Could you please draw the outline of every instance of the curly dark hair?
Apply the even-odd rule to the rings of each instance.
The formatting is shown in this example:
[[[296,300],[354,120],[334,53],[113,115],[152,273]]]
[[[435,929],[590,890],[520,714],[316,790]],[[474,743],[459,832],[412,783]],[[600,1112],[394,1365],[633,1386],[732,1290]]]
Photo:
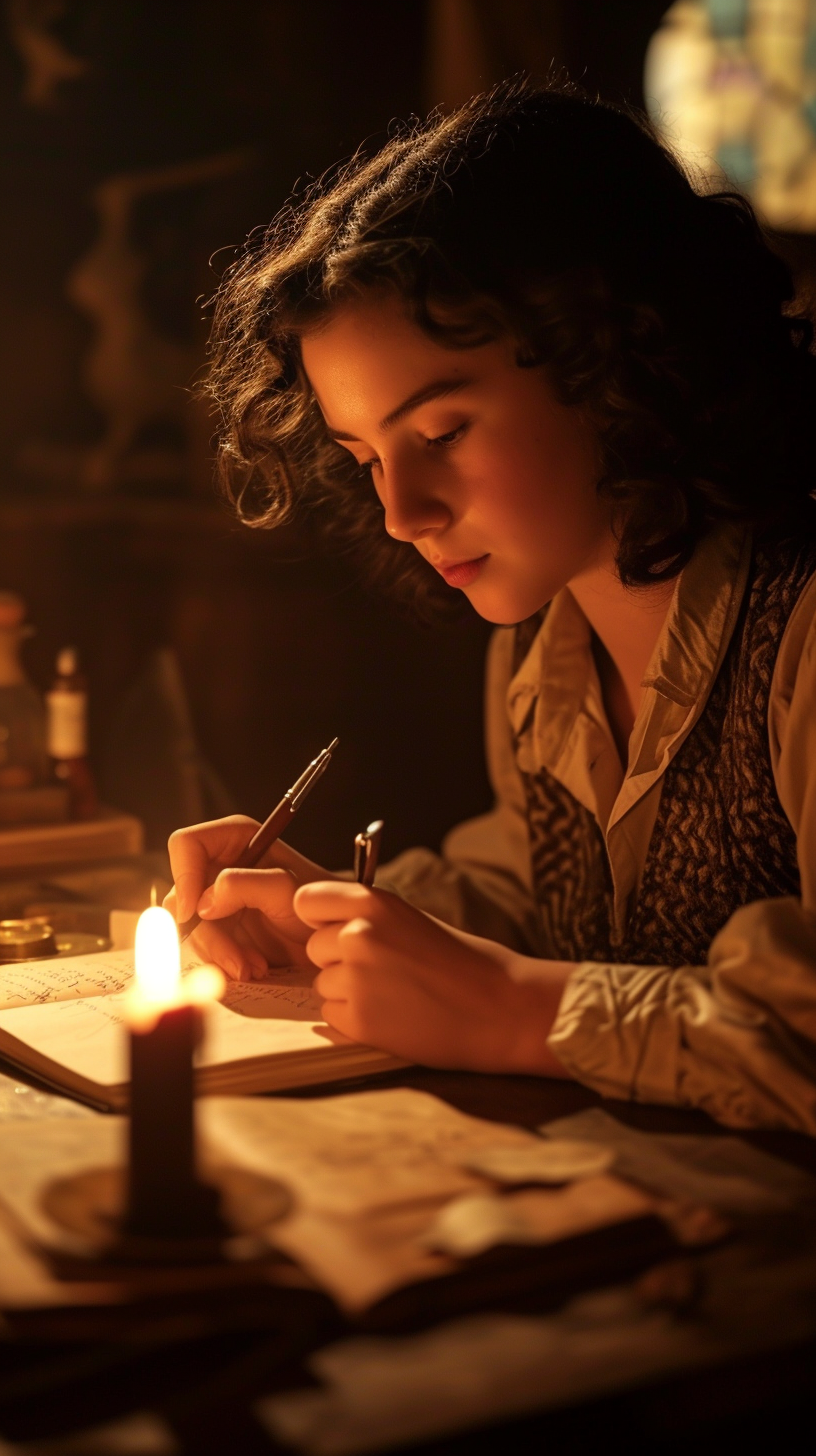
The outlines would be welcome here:
[[[769,526],[803,519],[816,481],[816,370],[810,321],[795,314],[790,270],[768,247],[749,203],[735,192],[698,193],[644,118],[589,98],[566,81],[540,87],[518,78],[473,99],[455,112],[403,127],[369,160],[359,155],[285,208],[267,230],[254,233],[216,293],[208,390],[220,410],[219,478],[244,522],[275,526],[300,506],[323,506],[332,538],[362,548],[375,579],[423,601],[446,589],[412,546],[388,538],[371,481],[329,435],[300,363],[300,337],[346,299],[372,287],[395,289],[419,327],[447,348],[470,347],[504,335],[516,339],[519,367],[544,366],[561,402],[586,410],[599,432],[603,465],[599,487],[616,505],[619,576],[629,585],[647,585],[676,576],[712,523],[731,517]]]

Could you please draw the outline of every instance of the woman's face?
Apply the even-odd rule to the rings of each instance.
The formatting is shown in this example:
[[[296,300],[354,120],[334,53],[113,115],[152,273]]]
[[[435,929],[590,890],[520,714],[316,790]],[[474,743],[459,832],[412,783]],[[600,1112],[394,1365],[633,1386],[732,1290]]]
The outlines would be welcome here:
[[[370,474],[385,513],[385,527],[394,538],[411,543],[453,588],[463,590],[478,613],[492,623],[511,624],[531,616],[575,577],[612,561],[610,506],[598,496],[598,441],[577,410],[559,404],[542,368],[518,368],[513,341],[505,339],[472,349],[450,350],[431,340],[410,320],[394,296],[375,294],[340,307],[324,326],[302,338],[303,364],[330,431]]]

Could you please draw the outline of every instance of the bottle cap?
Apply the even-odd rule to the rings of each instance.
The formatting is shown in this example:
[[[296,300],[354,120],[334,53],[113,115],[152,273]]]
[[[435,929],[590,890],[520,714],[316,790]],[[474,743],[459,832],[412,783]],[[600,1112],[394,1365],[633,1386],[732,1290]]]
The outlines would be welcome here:
[[[64,647],[58,654],[56,662],[56,669],[59,676],[64,677],[70,677],[76,674],[78,666],[78,655],[77,650],[73,647]]]

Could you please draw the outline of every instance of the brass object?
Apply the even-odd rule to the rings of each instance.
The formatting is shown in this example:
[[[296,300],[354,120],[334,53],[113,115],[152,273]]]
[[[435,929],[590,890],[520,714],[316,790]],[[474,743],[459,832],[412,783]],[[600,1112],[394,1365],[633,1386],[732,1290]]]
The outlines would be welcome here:
[[[53,928],[44,917],[34,917],[29,919],[7,919],[0,921],[0,963],[18,962],[58,955],[58,950]]]
[[[77,931],[60,932],[55,930],[46,916],[32,916],[24,919],[0,919],[0,965],[56,957],[66,957],[90,954],[110,949],[109,938]]]
[[[56,930],[55,935],[57,949],[56,954],[61,957],[65,957],[86,955],[109,950],[112,946],[109,938],[83,932],[75,931],[60,932]]]

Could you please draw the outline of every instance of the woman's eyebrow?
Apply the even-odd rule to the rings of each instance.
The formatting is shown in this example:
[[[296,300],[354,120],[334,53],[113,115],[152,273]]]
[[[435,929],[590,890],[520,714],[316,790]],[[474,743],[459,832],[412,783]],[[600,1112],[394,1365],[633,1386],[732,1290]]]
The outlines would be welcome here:
[[[377,429],[384,434],[417,407],[432,400],[447,396],[468,386],[472,381],[465,378],[458,377],[450,379],[441,379],[430,383],[417,390],[380,421]],[[337,440],[356,441],[358,437],[339,430],[330,430],[331,437]]]

